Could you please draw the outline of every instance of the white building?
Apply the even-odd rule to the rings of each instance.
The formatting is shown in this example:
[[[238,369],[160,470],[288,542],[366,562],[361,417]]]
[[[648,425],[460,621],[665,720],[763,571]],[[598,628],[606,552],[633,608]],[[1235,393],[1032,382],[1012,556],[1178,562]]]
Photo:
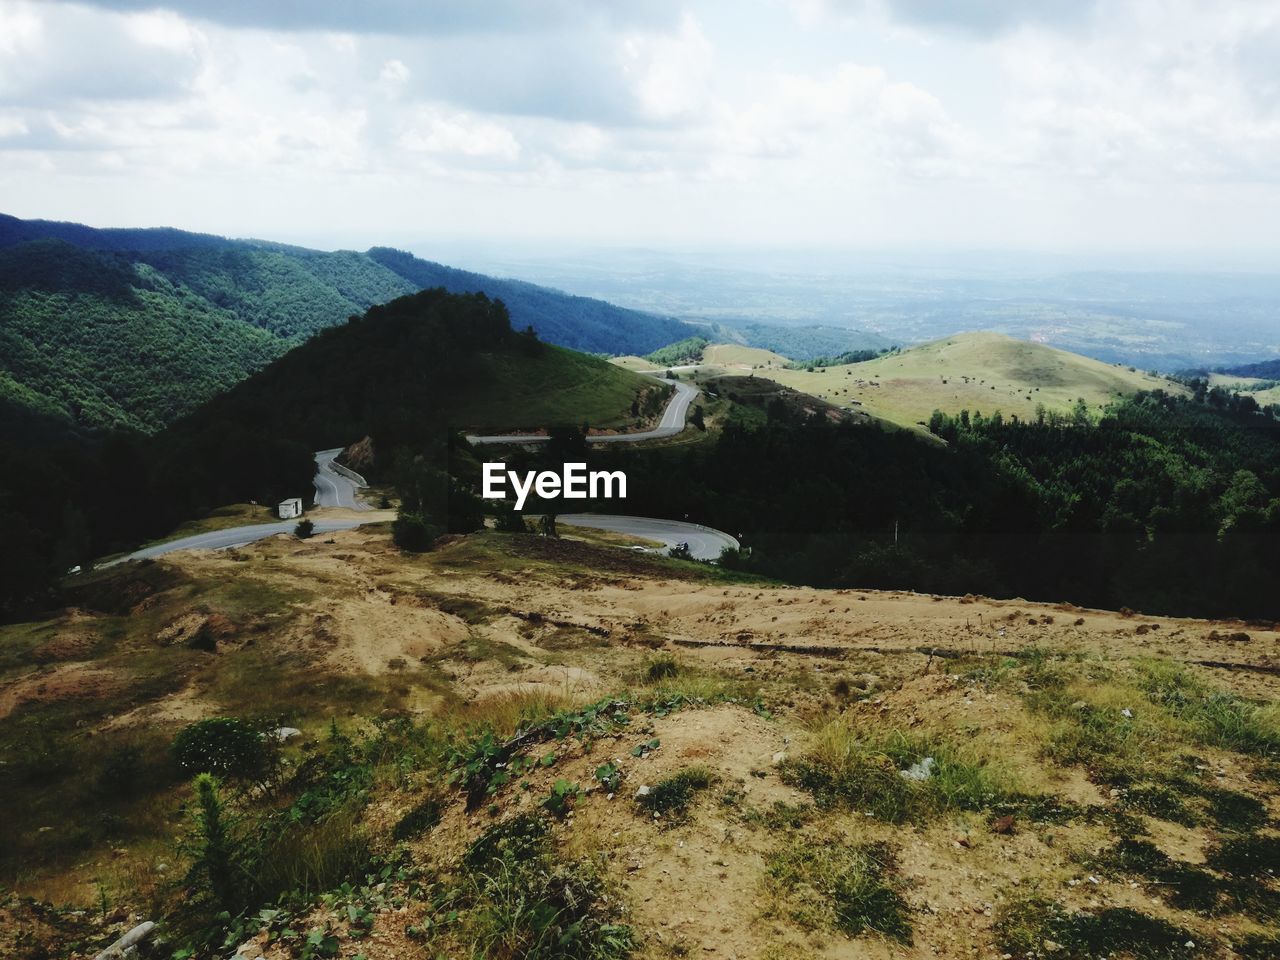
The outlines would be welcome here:
[[[303,510],[302,500],[299,498],[291,498],[280,503],[278,507],[278,514],[281,520],[293,519],[302,516]]]

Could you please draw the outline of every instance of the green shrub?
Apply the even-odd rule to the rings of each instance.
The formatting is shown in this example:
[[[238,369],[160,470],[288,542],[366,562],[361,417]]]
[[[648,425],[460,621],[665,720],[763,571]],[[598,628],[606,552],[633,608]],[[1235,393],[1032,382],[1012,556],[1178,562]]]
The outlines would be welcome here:
[[[231,814],[221,798],[218,781],[208,773],[201,773],[194,780],[195,800],[191,824],[182,846],[192,859],[186,882],[215,909],[234,915],[250,904],[253,884],[249,868],[249,859],[239,820]]]
[[[359,824],[359,804],[351,803],[311,823],[287,823],[273,836],[265,837],[255,870],[255,879],[259,902],[271,902],[288,893],[312,896],[355,880],[365,872],[371,862],[371,852],[367,836]]]
[[[650,683],[657,683],[678,676],[680,672],[679,665],[674,658],[668,656],[659,658],[650,663],[646,670],[645,679]]]
[[[433,524],[423,514],[401,511],[392,525],[393,540],[401,549],[411,552],[425,552],[431,550],[442,532],[440,528]]]
[[[767,875],[777,892],[792,905],[793,918],[805,926],[834,928],[852,937],[867,931],[877,932],[900,942],[910,944],[912,935],[908,906],[890,880],[895,864],[891,852],[883,845],[855,846],[832,840],[815,841],[809,837],[796,839],[781,851],[770,856],[766,864]]]
[[[663,815],[672,820],[678,820],[684,817],[695,793],[711,786],[715,780],[714,774],[705,767],[692,767],[677,773],[655,784],[647,794],[639,797],[637,802],[646,811]]]
[[[1190,955],[1191,951],[1183,944],[1201,939],[1188,930],[1128,908],[1109,908],[1093,912],[1069,912],[1057,903],[1036,897],[1011,902],[1001,909],[994,928],[997,944],[1007,952],[1019,957],[1044,955],[1045,940],[1058,945],[1051,955],[1062,960],[1091,960],[1096,957],[1118,954],[1144,960],[1162,960]]]
[[[181,769],[188,774],[209,773],[224,777],[261,780],[270,773],[275,759],[275,750],[259,728],[243,720],[229,717],[219,717],[198,721],[187,726],[176,737],[172,747],[174,757]]]
[[[299,539],[308,539],[314,535],[314,523],[309,519],[302,519],[296,525],[294,529],[294,535]]]

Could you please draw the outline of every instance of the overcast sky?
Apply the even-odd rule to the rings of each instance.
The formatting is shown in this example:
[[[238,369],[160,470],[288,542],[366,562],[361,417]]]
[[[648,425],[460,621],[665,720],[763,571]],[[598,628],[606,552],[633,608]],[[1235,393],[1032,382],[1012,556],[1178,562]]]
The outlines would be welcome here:
[[[1274,256],[1280,252],[1280,3],[1272,0],[735,0],[681,3],[662,0],[107,0],[0,0],[0,212],[109,225],[172,225],[221,233],[360,247],[418,237],[689,247],[827,245],[859,249],[986,249]]]

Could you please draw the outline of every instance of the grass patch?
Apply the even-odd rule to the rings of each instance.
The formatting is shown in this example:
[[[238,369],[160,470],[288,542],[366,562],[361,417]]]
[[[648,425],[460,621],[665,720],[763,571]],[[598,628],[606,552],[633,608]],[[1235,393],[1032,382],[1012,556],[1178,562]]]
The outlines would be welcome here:
[[[670,821],[679,821],[685,817],[695,794],[710,787],[715,781],[715,775],[706,767],[696,766],[679,772],[658,782],[647,793],[637,799],[639,806],[647,812],[665,817]]]
[[[532,960],[620,960],[631,952],[635,941],[630,927],[616,923],[617,899],[610,897],[598,873],[589,863],[556,863],[549,849],[547,823],[535,816],[521,816],[489,829],[469,848],[463,859],[464,877],[445,902],[449,909],[459,911],[461,939],[470,941],[472,956],[488,958],[528,958]]]
[[[1108,955],[1144,960],[1167,960],[1171,958],[1191,956],[1194,949],[1183,945],[1194,941],[1201,950],[1204,945],[1188,930],[1128,908],[1110,908],[1094,912],[1072,912],[1055,902],[1035,896],[1009,903],[1000,910],[994,929],[997,944],[1005,951],[1017,957],[1052,955],[1063,960],[1087,960]]]
[[[812,838],[798,838],[783,849],[770,856],[766,863],[766,882],[772,894],[784,904],[794,920],[809,929],[834,929],[853,938],[869,930],[905,944],[911,944],[912,932],[908,907],[891,878],[896,865],[891,852],[885,845],[851,845],[841,842],[814,842]]]
[[[912,735],[902,731],[862,730],[843,719],[828,723],[816,732],[807,750],[798,758],[784,761],[781,773],[785,782],[809,791],[822,806],[842,805],[894,824],[957,810],[981,810],[1013,797],[1016,786],[1010,773],[972,748],[961,748],[935,737]],[[932,757],[929,773],[922,779],[912,779],[903,773]]]

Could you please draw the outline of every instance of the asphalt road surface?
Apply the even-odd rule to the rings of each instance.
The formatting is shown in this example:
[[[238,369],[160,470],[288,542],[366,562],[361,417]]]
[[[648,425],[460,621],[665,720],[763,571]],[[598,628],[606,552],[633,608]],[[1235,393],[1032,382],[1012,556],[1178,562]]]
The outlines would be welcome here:
[[[193,535],[144,548],[100,566],[110,566],[126,561],[157,557],[172,552],[184,550],[206,549],[211,550],[238,547],[282,533],[292,533],[297,524],[297,519],[275,523],[253,524]],[[354,528],[370,521],[348,519],[342,520],[315,519],[314,524],[314,536]]]
[[[668,548],[687,542],[693,558],[700,560],[717,560],[725,547],[739,548],[739,541],[731,535],[699,524],[651,518],[590,514],[559,514],[556,518],[557,525],[574,526],[603,530],[660,542]]]
[[[316,492],[314,502],[316,507],[339,507],[358,510],[370,508],[356,497],[358,487],[354,482],[333,470],[333,461],[341,453],[343,448],[331,449],[315,453],[316,473],[313,481]]]
[[[622,434],[587,436],[588,443],[635,442],[674,436],[685,430],[687,411],[698,392],[697,387],[678,381],[668,381],[674,386],[675,392],[668,405],[658,426],[648,431]],[[497,436],[467,436],[468,441],[473,445],[494,444],[514,444],[546,441],[548,437],[540,435],[501,435]]]

